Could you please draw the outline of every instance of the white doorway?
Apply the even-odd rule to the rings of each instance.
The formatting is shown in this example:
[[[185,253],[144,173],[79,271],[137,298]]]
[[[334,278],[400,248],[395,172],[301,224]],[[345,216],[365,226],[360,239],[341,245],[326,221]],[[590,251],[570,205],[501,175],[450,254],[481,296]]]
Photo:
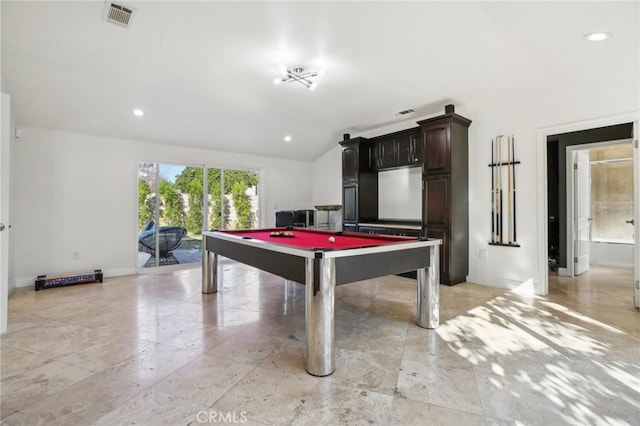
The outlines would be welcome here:
[[[548,137],[554,135],[628,123],[633,123],[633,153],[634,175],[633,202],[633,226],[635,235],[640,235],[640,222],[639,218],[640,212],[640,156],[638,148],[638,112],[625,114],[593,120],[543,128],[537,130],[537,168],[538,172],[537,181],[537,233],[539,242],[537,256],[537,279],[535,283],[535,293],[544,296],[549,295],[549,234],[548,230],[549,218],[548,201],[547,197],[548,187],[547,141]],[[635,307],[640,309],[640,250],[637,237],[634,246],[634,263],[633,284],[630,289],[633,295]]]
[[[634,268],[634,249],[635,237],[633,215],[633,139],[568,146],[566,155],[567,161],[566,173],[567,191],[567,256],[567,268],[561,269],[561,275],[570,276],[580,275],[588,271],[591,264],[610,267]]]

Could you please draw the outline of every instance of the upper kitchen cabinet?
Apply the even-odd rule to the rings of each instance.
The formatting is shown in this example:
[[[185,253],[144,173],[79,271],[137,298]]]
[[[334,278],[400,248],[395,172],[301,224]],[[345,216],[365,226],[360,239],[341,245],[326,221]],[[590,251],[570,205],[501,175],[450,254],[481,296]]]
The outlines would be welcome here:
[[[467,169],[468,157],[468,127],[472,124],[470,120],[455,113],[452,105],[448,105],[444,115],[418,122],[422,131],[425,148],[424,175],[432,175],[450,173],[454,169]]]
[[[360,173],[370,171],[371,155],[369,147],[365,138],[358,137],[351,139],[346,139],[340,142],[342,149],[342,176],[343,182],[353,182],[358,180]]]
[[[373,168],[376,170],[383,170],[392,169],[400,167],[406,167],[422,165],[424,158],[424,150],[420,128],[414,128],[378,137],[373,140],[374,155]]]

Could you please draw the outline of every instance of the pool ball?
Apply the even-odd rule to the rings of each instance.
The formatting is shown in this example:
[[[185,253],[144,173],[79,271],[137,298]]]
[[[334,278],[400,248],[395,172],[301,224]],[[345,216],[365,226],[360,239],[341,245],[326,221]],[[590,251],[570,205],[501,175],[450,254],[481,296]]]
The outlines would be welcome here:
[[[335,242],[335,238],[332,236],[333,237],[329,237],[328,241],[331,243],[334,243]]]

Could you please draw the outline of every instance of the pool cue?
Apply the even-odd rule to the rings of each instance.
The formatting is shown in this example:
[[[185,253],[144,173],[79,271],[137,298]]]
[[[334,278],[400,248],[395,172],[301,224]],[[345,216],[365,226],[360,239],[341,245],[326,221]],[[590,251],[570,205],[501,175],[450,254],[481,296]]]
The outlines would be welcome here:
[[[498,155],[497,161],[498,165],[498,191],[497,189],[498,201],[498,231],[499,243],[503,243],[503,221],[502,190],[502,166],[501,162],[502,158],[502,134],[498,138],[497,150],[498,150],[497,156]]]
[[[508,213],[507,216],[508,227],[507,234],[507,239],[509,244],[512,244],[512,217],[513,213],[512,204],[512,197],[511,184],[512,186],[511,177],[511,153],[510,136],[508,136],[507,143],[507,180]]]
[[[511,153],[512,152],[513,181],[512,185],[513,197],[513,240],[514,244],[517,243],[516,232],[516,195],[515,172],[515,145],[514,138],[513,136],[511,141],[512,145]]]
[[[494,242],[496,241],[495,233],[496,217],[495,218],[496,212],[496,206],[495,183],[495,165],[494,158],[495,150],[494,141],[492,138],[491,147],[491,171],[492,175],[491,188],[491,218],[492,222],[491,237],[491,241]]]

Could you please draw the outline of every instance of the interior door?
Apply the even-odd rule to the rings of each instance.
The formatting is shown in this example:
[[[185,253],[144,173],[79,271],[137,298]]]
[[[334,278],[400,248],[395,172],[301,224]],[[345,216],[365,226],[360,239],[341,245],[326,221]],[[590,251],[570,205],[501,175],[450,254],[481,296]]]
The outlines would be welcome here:
[[[574,275],[579,275],[589,270],[590,258],[590,233],[591,215],[590,211],[591,203],[591,190],[590,167],[589,154],[588,150],[580,150],[574,152],[574,221],[575,228],[574,237]]]
[[[10,111],[10,99],[9,95],[2,93],[0,109],[1,113],[0,132],[0,333],[4,334],[7,330],[9,281],[8,271],[9,261],[9,175],[10,160],[9,162],[11,132]]]
[[[634,304],[636,308],[640,308],[640,153],[638,145],[638,141],[639,137],[638,132],[638,122],[634,122],[633,133],[634,144],[633,155],[633,215],[634,237]]]

